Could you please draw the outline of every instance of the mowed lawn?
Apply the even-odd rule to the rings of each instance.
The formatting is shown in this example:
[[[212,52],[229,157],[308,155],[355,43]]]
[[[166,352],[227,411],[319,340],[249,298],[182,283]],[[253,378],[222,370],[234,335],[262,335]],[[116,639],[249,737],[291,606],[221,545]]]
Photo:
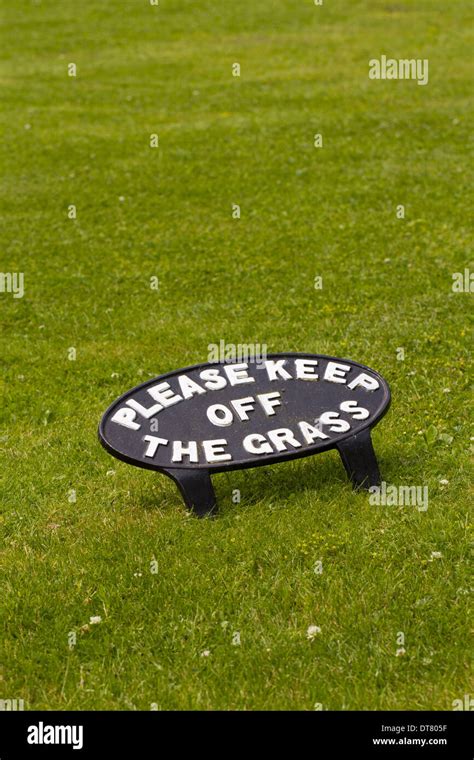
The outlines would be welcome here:
[[[331,709],[449,709],[470,692],[468,618],[469,461],[472,444],[469,362],[471,293],[453,291],[453,274],[471,268],[469,135],[472,28],[468,0],[326,0],[319,8],[310,0],[161,0],[157,7],[144,0],[26,0],[6,0],[2,13],[2,272],[24,272],[24,297],[0,292],[1,336],[1,699],[24,699],[25,709]],[[269,352],[305,351],[358,360],[381,372],[392,386],[392,408],[373,434],[383,476],[388,484],[428,487],[429,507],[371,505],[366,493],[353,493],[336,453],[213,477],[221,512],[215,520],[198,520],[186,513],[177,490],[168,478],[115,461],[97,443],[97,426],[104,409],[121,393],[155,375],[207,360],[209,343],[266,343]],[[381,56],[429,59],[429,82],[368,80],[369,60]],[[308,639],[310,625],[321,629]]]

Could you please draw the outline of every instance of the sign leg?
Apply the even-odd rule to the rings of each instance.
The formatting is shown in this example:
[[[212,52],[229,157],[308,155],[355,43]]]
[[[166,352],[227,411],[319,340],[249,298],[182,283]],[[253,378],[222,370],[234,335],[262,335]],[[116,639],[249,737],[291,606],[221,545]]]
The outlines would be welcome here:
[[[203,517],[208,516],[217,512],[217,505],[216,498],[209,471],[205,469],[197,470],[173,469],[162,470],[173,479],[177,485],[180,491],[187,508],[193,510],[198,517]]]
[[[355,489],[360,488],[368,489],[372,486],[380,485],[381,478],[378,464],[371,440],[370,430],[366,429],[343,441],[337,445],[337,447],[348,476],[352,483]]]

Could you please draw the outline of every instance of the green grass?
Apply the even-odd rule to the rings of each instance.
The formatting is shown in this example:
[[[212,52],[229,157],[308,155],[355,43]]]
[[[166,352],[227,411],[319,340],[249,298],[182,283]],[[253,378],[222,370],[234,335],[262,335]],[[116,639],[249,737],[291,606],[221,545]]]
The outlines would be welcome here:
[[[468,129],[472,47],[468,0],[327,0],[318,8],[309,0],[161,0],[158,8],[143,0],[39,0],[22,4],[7,0],[3,10],[2,203],[5,221],[0,270],[25,273],[25,297],[1,293],[1,529],[2,533],[0,698],[24,698],[26,709],[189,709],[345,709],[447,709],[469,690],[467,606],[468,602],[469,412],[469,293],[452,293],[452,274],[470,266]],[[351,358],[379,370],[392,385],[393,407],[373,434],[383,476],[388,483],[429,486],[429,509],[370,506],[366,494],[352,492],[335,452],[275,466],[214,476],[221,516],[200,521],[186,514],[175,486],[167,478],[114,461],[96,441],[99,416],[118,395],[151,376],[207,359],[208,344],[219,341],[267,344],[269,351],[305,351]],[[430,81],[425,88],[412,81],[370,82],[367,61],[384,54],[397,58],[429,58]],[[405,633],[405,654],[396,657],[398,632]],[[322,629],[313,642],[305,635],[310,624]],[[159,149],[149,148],[150,133],[159,133]],[[323,134],[324,148],[313,148],[314,133]],[[241,205],[241,220],[232,219],[231,204]],[[77,78],[66,76],[69,62],[77,63]],[[406,219],[396,219],[397,204],[406,205]],[[241,63],[241,78],[230,75],[233,62]],[[69,204],[77,206],[77,220],[66,217]],[[232,504],[233,489],[241,489],[241,504]],[[152,276],[159,277],[159,292],[149,288]],[[76,646],[68,648],[68,633],[77,633]],[[323,290],[313,288],[316,275],[323,276]],[[77,348],[77,361],[67,359],[70,346]],[[231,645],[238,630],[242,644]]]

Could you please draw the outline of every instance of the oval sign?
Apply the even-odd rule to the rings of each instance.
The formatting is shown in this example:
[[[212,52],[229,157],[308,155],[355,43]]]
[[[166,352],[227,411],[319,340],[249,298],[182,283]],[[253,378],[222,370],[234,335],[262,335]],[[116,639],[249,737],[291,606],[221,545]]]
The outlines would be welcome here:
[[[245,362],[204,363],[170,372],[147,381],[124,394],[107,409],[99,425],[99,439],[108,452],[127,463],[165,473],[176,481],[188,506],[203,515],[215,510],[215,498],[209,476],[213,472],[258,466],[310,455],[333,448],[338,448],[349,476],[356,487],[376,485],[381,481],[370,438],[370,430],[386,412],[390,403],[390,388],[380,374],[354,361],[313,354],[285,353]]]

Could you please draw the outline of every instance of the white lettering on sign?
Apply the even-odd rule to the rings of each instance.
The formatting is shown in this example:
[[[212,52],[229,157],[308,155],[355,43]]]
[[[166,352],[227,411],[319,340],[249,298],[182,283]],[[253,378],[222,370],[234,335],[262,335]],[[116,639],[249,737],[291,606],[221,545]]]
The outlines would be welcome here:
[[[346,420],[339,419],[339,413],[330,411],[322,414],[319,418],[319,423],[323,426],[328,425],[330,432],[346,432],[350,429],[350,425]]]
[[[246,398],[233,400],[230,402],[237,414],[240,420],[246,420],[250,419],[247,412],[254,410],[254,397],[248,397]]]
[[[122,407],[116,411],[112,418],[111,417],[112,421],[125,427],[134,430],[139,430],[141,426],[135,422],[136,416],[136,411],[130,408]]]
[[[264,394],[259,394],[255,397],[248,397],[232,400],[230,403],[241,421],[249,420],[248,412],[254,411],[256,399],[260,403],[266,415],[269,416],[275,414],[274,407],[281,405],[280,399],[281,395],[278,391]],[[234,415],[231,409],[223,404],[213,404],[207,410],[207,417],[214,425],[223,427],[231,425],[234,420]]]
[[[233,421],[233,415],[230,409],[222,404],[216,404],[210,406],[207,411],[207,417],[211,423],[217,426],[225,427],[231,425]]]
[[[371,415],[367,409],[358,406],[358,402],[350,400],[340,403],[340,410],[349,413],[355,419],[366,419]]]
[[[199,384],[185,375],[183,375],[178,377],[178,381],[183,398],[186,399],[192,398],[196,394],[202,394],[206,392]]]
[[[177,376],[176,380],[180,392],[178,393],[165,381],[145,390],[156,403],[149,407],[133,399],[127,399],[125,403],[130,409],[122,407],[115,412],[111,420],[132,430],[140,430],[140,424],[136,422],[136,412],[145,419],[149,419],[163,410],[180,402],[211,391],[221,390],[229,384],[233,386],[244,383],[256,382],[248,373],[248,363],[239,364],[224,365],[223,370],[228,379],[222,375],[219,368],[204,369],[199,372],[199,379],[203,381],[203,386],[185,374]],[[306,359],[294,359],[294,375],[289,371],[287,358],[277,360],[267,360],[263,363],[269,380],[288,380],[319,381],[319,375],[316,371],[318,360]],[[381,386],[375,377],[362,372],[347,384],[347,374],[353,368],[349,365],[329,360],[321,380],[332,383],[345,384],[350,389],[362,388],[371,393]],[[281,405],[279,393],[258,394],[256,397],[268,416],[275,414],[275,407]],[[214,424],[221,426],[230,425],[234,417],[231,409],[224,417],[228,422],[212,420]],[[241,399],[231,403],[237,412],[236,405]],[[239,419],[244,420],[248,418],[238,415]],[[364,419],[362,416],[354,419]]]
[[[328,362],[324,376],[324,379],[330,382],[339,383],[346,383],[345,374],[350,371],[351,367],[348,365],[330,361]]]
[[[271,416],[276,414],[274,407],[281,406],[281,400],[280,402],[281,394],[278,392],[270,392],[272,393],[258,394],[257,398],[262,406],[264,411],[267,416]]]
[[[243,447],[248,453],[255,454],[259,455],[267,453],[272,453],[272,449],[271,445],[267,442],[265,436],[262,434],[257,433],[255,434],[251,434],[246,436],[243,441]]]
[[[379,382],[374,378],[370,376],[365,373],[361,373],[347,386],[351,390],[357,387],[362,387],[369,391],[373,391],[379,389]]]
[[[304,444],[310,445],[319,440],[327,440],[331,437],[320,428],[326,427],[328,432],[341,433],[348,432],[351,428],[350,422],[340,418],[339,412],[328,411],[321,414],[317,426],[305,421],[299,421],[297,424],[302,440],[297,437],[290,428],[279,428],[271,430],[266,433],[252,433],[245,436],[242,442],[243,450],[252,455],[261,455],[287,451],[291,449],[301,448]],[[182,463],[185,457],[192,463],[199,463],[199,446],[197,441],[173,441],[172,463]],[[232,460],[231,454],[225,451],[226,438],[201,442],[206,463],[213,463]],[[346,400],[339,405],[339,410],[350,414],[353,419],[367,419],[370,415],[369,410],[361,406],[354,400]],[[145,457],[153,457],[160,445],[166,446],[170,441],[154,436],[147,435],[142,438],[149,444],[145,452]],[[223,405],[212,405],[223,409],[223,414],[232,415],[231,411]],[[222,420],[219,419],[218,425],[223,425]],[[250,399],[240,399],[241,403]],[[262,394],[275,396],[279,394]],[[277,402],[278,398],[271,401]]]
[[[144,456],[152,458],[155,454],[159,445],[167,445],[169,440],[154,436],[147,435],[142,439],[148,443],[148,446],[145,451]]]
[[[248,363],[240,363],[242,364],[224,365],[224,371],[226,374],[231,385],[234,386],[238,384],[245,383],[255,382],[255,378],[249,376],[247,371],[248,369]]]
[[[193,441],[188,442],[186,446],[182,441],[173,441],[173,447],[172,462],[183,462],[183,455],[189,458],[189,462],[198,463],[198,453],[197,442]]]
[[[243,396],[220,403],[206,404],[202,413],[212,425],[221,428],[243,425],[248,429],[241,439],[241,454],[236,454],[234,438],[233,455],[227,450],[228,442],[223,438],[207,440],[172,440],[154,435],[143,435],[142,439],[145,445],[143,457],[149,460],[158,456],[161,463],[166,456],[169,465],[211,464],[241,459],[243,452],[258,457],[270,454],[283,453],[331,440],[331,434],[340,435],[348,432],[352,429],[351,421],[366,420],[370,417],[370,411],[354,399],[342,400],[336,409],[320,411],[317,419],[303,420],[293,419],[289,427],[278,427],[262,432],[252,432],[252,423],[260,424],[279,414],[289,404],[283,402],[284,387],[280,390]],[[249,363],[239,363],[197,370],[192,378],[187,374],[175,375],[141,391],[140,402],[135,398],[128,398],[115,410],[110,418],[112,422],[133,431],[141,430],[143,422],[179,403],[232,387],[256,382],[256,378],[250,374]],[[315,382],[315,401],[320,384],[329,383],[345,386],[349,390],[372,393],[380,389],[380,383],[374,375],[361,370],[357,373],[357,366],[327,359],[289,358],[268,359],[260,363],[258,369],[263,369],[267,381],[302,382]],[[153,401],[143,401],[145,392]]]
[[[292,431],[287,428],[282,428],[274,430],[268,432],[268,436],[278,452],[287,450],[287,444],[296,448],[301,447],[301,443],[296,439]]]
[[[275,380],[279,378],[285,380],[292,379],[292,375],[282,366],[287,363],[285,359],[279,360],[268,360],[264,362],[265,367],[267,372],[268,378],[271,381]]]
[[[169,407],[177,403],[182,400],[182,396],[176,395],[167,382],[164,382],[147,389],[152,398],[164,407]]]
[[[313,443],[316,440],[320,439],[324,440],[329,438],[329,436],[321,431],[320,429],[306,422],[302,421],[298,423],[298,425],[305,440],[309,444]]]
[[[315,369],[318,365],[318,360],[299,359],[295,360],[296,374],[297,379],[308,380],[314,381],[318,380],[318,374],[315,373]]]
[[[148,408],[145,407],[133,399],[128,399],[126,402],[129,407],[130,407],[147,419],[150,418],[163,409],[162,405],[158,403]]]
[[[203,441],[202,444],[207,462],[211,463],[216,462],[232,460],[231,454],[225,452],[224,446],[228,445],[226,439]]]
[[[223,388],[227,385],[227,380],[220,375],[219,369],[215,368],[207,369],[200,372],[200,378],[206,381],[204,384],[208,389],[213,390],[219,390]]]

